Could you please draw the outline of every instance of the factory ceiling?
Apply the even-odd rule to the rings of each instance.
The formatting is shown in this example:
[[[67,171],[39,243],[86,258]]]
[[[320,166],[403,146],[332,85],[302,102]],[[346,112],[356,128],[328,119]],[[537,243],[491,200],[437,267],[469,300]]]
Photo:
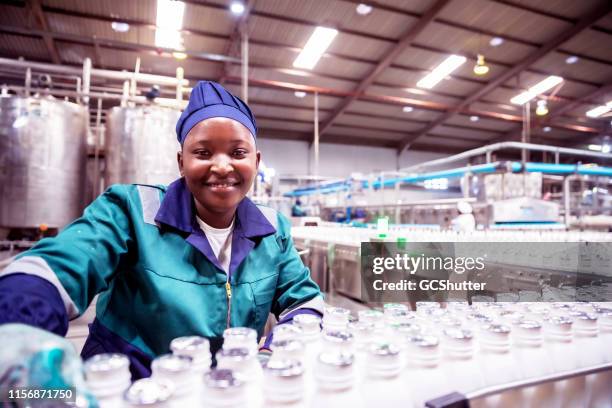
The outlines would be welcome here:
[[[230,13],[230,0],[186,0],[182,25],[178,30],[183,43],[174,50],[186,53],[186,59],[175,59],[171,49],[156,46],[157,1],[11,0],[0,3],[0,56],[81,67],[85,58],[91,58],[94,67],[116,70],[133,70],[139,56],[141,72],[175,76],[176,67],[184,67],[185,77],[192,82],[201,79],[220,81],[241,95],[241,34],[248,34],[249,64],[249,102],[257,117],[261,137],[312,141],[314,125],[314,91],[318,94],[320,142],[394,147],[400,152],[405,149],[456,152],[497,141],[520,140],[524,108],[510,102],[513,97],[552,75],[564,78],[562,83],[533,99],[532,113],[538,99],[546,101],[547,116],[531,116],[531,141],[559,146],[582,146],[601,142],[602,136],[611,133],[610,116],[588,117],[585,112],[612,100],[612,3],[606,0],[549,0],[541,3],[522,0],[396,0],[359,1],[349,0],[248,0],[241,16]],[[339,33],[313,69],[295,69],[294,61],[317,26],[334,27]],[[416,84],[451,54],[466,57],[466,61],[429,90]],[[24,75],[0,65],[0,83],[17,84]],[[474,69],[479,53],[489,68],[487,75],[476,75]],[[94,81],[92,89],[105,90],[119,85]],[[59,87],[71,78],[59,78],[55,85]],[[297,97],[295,91],[305,91],[305,96]]]

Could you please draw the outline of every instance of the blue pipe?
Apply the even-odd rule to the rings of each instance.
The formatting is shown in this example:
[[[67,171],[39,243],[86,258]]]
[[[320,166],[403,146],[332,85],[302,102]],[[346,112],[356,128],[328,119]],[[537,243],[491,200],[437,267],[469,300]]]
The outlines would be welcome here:
[[[378,189],[383,185],[386,187],[393,186],[398,182],[407,183],[417,183],[422,181],[440,178],[456,178],[461,177],[469,172],[478,174],[495,172],[503,167],[501,162],[497,162],[473,166],[468,166],[454,169],[438,171],[397,178],[391,178],[382,182],[380,180],[372,183],[373,188]],[[583,165],[561,164],[541,163],[529,162],[525,164],[525,171],[530,172],[539,172],[547,174],[575,174],[612,177],[612,167],[604,167]],[[340,191],[345,191],[350,189],[351,180],[340,181],[321,186],[308,187],[285,193],[285,196],[294,197],[319,193],[325,194]],[[513,172],[519,172],[523,170],[522,162],[511,162],[509,168]],[[369,188],[369,181],[362,181],[362,188]]]

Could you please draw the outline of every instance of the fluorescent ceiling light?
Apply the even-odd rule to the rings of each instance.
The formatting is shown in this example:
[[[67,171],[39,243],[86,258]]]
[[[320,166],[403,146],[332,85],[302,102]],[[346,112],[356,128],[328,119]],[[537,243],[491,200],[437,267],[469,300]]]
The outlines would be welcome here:
[[[111,26],[114,31],[123,33],[129,31],[130,27],[128,23],[116,21],[112,21]]]
[[[230,9],[233,14],[240,15],[244,12],[245,8],[243,4],[239,2],[233,2],[230,7]]]
[[[558,76],[550,76],[545,79],[530,88],[526,91],[514,97],[510,100],[512,104],[522,105],[534,98],[538,95],[543,93],[563,82],[563,78]]]
[[[572,56],[567,57],[565,61],[567,65],[568,64],[575,64],[580,59],[576,56],[574,55],[570,55]]]
[[[182,26],[185,4],[179,1],[165,0],[158,0],[157,3],[156,29],[155,38],[155,45],[163,48],[178,49],[182,49],[182,40],[180,32]]]
[[[496,47],[502,44],[503,44],[504,40],[502,38],[498,37],[493,37],[490,41],[490,43],[489,43],[492,47]]]
[[[304,98],[306,96],[306,92],[302,91],[296,91],[294,92],[294,96],[295,96],[299,98]]]
[[[319,26],[315,28],[313,33],[302,50],[293,63],[293,66],[297,68],[311,69],[315,66],[322,55],[327,49],[338,33],[338,31],[334,29]]]
[[[368,5],[369,4],[359,3],[356,8],[356,12],[361,15],[368,15],[373,10],[372,6]]]
[[[188,55],[186,53],[177,51],[172,53],[173,57],[178,60],[182,60],[186,59]]]
[[[413,108],[410,106],[405,106],[402,108],[403,112],[409,113],[413,111]]]
[[[470,121],[475,122],[479,121],[479,116],[473,115],[474,116],[470,116]]]
[[[417,86],[421,88],[431,89],[439,82],[456,69],[464,63],[466,62],[466,58],[462,56],[456,55],[451,55],[418,82],[417,81]]]
[[[588,149],[594,151],[600,151],[602,150],[602,146],[601,145],[591,144],[589,146],[588,144]]]
[[[599,117],[608,112],[612,109],[612,101],[608,101],[607,104],[599,106],[590,110],[586,112],[586,116],[593,118],[595,118]]]

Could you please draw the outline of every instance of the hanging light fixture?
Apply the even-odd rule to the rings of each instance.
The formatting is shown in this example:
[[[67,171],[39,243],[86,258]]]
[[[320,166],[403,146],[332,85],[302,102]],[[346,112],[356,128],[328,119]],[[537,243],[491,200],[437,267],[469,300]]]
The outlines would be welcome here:
[[[535,112],[537,116],[542,116],[547,115],[549,111],[547,106],[547,102],[545,99],[541,99],[537,101],[537,105],[536,110]]]
[[[490,68],[489,67],[485,62],[484,55],[478,53],[477,57],[477,61],[475,67],[474,65],[473,71],[475,74],[480,76],[485,75],[489,72]]]

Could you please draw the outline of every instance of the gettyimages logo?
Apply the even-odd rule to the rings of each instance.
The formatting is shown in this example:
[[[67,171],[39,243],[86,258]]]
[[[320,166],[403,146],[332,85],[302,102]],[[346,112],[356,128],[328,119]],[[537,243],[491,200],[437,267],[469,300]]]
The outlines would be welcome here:
[[[361,299],[366,302],[400,302],[426,300],[440,301],[455,300],[466,301],[612,301],[612,242],[576,242],[572,243],[546,242],[414,242],[369,242],[361,245]]]

